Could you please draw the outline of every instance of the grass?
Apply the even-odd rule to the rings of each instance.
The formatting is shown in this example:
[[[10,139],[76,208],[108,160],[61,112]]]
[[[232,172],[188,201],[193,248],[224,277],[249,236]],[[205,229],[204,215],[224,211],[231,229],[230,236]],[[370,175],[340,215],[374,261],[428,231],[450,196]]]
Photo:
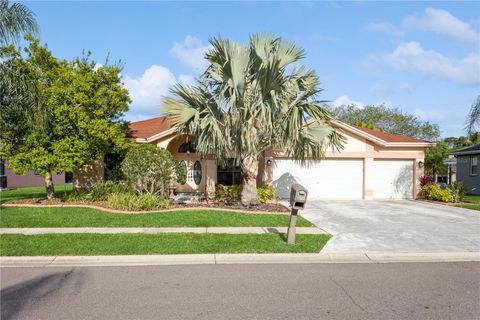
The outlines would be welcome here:
[[[476,210],[480,211],[480,204],[460,204],[462,205],[457,205],[457,207],[459,207],[469,209]]]
[[[39,186],[37,187],[31,187],[19,188],[3,191],[0,192],[0,204],[9,201],[24,199],[38,198],[42,198],[46,197],[45,186]],[[72,184],[65,184],[55,185],[56,195],[60,197],[72,190]]]
[[[57,255],[112,255],[155,254],[185,254],[232,253],[318,253],[329,239],[330,235],[297,235],[296,245],[287,245],[283,234],[190,234],[157,234],[153,235],[143,234],[57,234],[35,235],[20,235],[6,234],[0,235],[0,256],[34,256]]]
[[[463,200],[465,202],[473,203],[477,203],[480,204],[480,195],[466,195]]]
[[[155,212],[140,214],[119,214],[109,213],[89,208],[38,208],[16,207],[0,207],[0,227],[8,228],[21,227],[136,227],[268,227],[276,227],[289,226],[289,215],[267,214],[249,214],[234,212],[199,210],[164,212]],[[303,227],[311,227],[311,223],[299,216],[296,226]]]

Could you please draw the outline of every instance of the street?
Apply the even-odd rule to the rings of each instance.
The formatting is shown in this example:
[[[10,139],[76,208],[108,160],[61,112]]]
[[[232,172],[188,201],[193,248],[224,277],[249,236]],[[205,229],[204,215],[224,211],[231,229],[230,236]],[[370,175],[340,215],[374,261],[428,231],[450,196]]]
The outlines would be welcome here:
[[[195,265],[124,267],[28,268],[1,268],[1,319],[238,319],[480,319],[480,262],[454,262],[449,263],[328,264],[270,264],[248,265]]]

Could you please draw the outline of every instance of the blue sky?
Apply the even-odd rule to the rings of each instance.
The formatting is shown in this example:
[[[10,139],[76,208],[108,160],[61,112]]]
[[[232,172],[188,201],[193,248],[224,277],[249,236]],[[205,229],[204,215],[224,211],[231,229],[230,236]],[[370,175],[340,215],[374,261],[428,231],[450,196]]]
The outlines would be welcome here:
[[[41,28],[41,40],[46,43],[57,57],[69,59],[81,55],[83,50],[92,51],[94,59],[102,64],[109,53],[110,59],[124,61],[123,80],[133,99],[127,118],[133,121],[160,115],[159,102],[175,82],[190,83],[204,68],[203,53],[208,47],[208,39],[217,36],[228,37],[238,41],[246,42],[250,33],[269,32],[295,42],[305,48],[307,56],[302,64],[315,70],[321,78],[322,98],[336,104],[356,102],[359,106],[384,103],[439,124],[443,136],[462,135],[465,118],[472,103],[480,92],[480,4],[475,2],[241,2],[40,2],[24,1],[26,5],[35,12]]]

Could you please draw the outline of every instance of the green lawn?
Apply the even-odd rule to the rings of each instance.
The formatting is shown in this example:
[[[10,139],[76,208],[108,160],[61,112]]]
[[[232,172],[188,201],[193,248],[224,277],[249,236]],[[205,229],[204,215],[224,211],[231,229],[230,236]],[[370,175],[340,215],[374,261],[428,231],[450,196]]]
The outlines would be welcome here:
[[[457,207],[459,207],[475,210],[479,210],[480,212],[480,204],[460,204],[462,205],[457,205]]]
[[[62,234],[32,235],[16,235],[6,234],[0,235],[0,256],[31,256],[54,255],[108,255],[173,254],[229,253],[318,253],[329,239],[330,235],[297,235],[296,245],[287,245],[284,236],[280,234],[190,234],[185,234]]]
[[[39,187],[33,187],[19,188],[3,191],[0,192],[0,204],[9,201],[17,200],[22,199],[41,198],[46,197],[45,189],[44,185]],[[56,195],[61,197],[66,193],[70,192],[72,189],[72,183],[67,184],[55,185]]]
[[[475,203],[479,203],[480,205],[480,195],[466,195],[463,200],[465,202]]]
[[[109,213],[89,208],[38,208],[16,207],[0,207],[0,227],[115,227],[229,227],[244,227],[248,226],[257,227],[263,227],[267,226],[274,227],[289,226],[289,215],[267,214],[249,214],[234,212],[199,210],[164,212],[156,212],[140,214],[119,214]],[[297,226],[304,227],[312,226],[312,224],[300,216],[297,222]]]

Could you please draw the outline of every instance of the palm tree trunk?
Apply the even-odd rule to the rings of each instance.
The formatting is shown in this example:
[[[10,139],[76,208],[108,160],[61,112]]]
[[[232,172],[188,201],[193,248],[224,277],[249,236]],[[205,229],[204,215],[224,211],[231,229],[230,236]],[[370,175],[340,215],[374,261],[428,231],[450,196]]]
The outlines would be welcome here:
[[[50,171],[46,173],[44,179],[45,177],[45,185],[47,197],[47,199],[53,199],[54,197],[54,193],[55,193],[52,175],[52,174]]]
[[[258,160],[254,157],[249,156],[243,159],[242,166],[244,181],[241,197],[241,201],[242,205],[246,206],[255,205],[257,204],[257,185],[256,181],[258,173]]]

